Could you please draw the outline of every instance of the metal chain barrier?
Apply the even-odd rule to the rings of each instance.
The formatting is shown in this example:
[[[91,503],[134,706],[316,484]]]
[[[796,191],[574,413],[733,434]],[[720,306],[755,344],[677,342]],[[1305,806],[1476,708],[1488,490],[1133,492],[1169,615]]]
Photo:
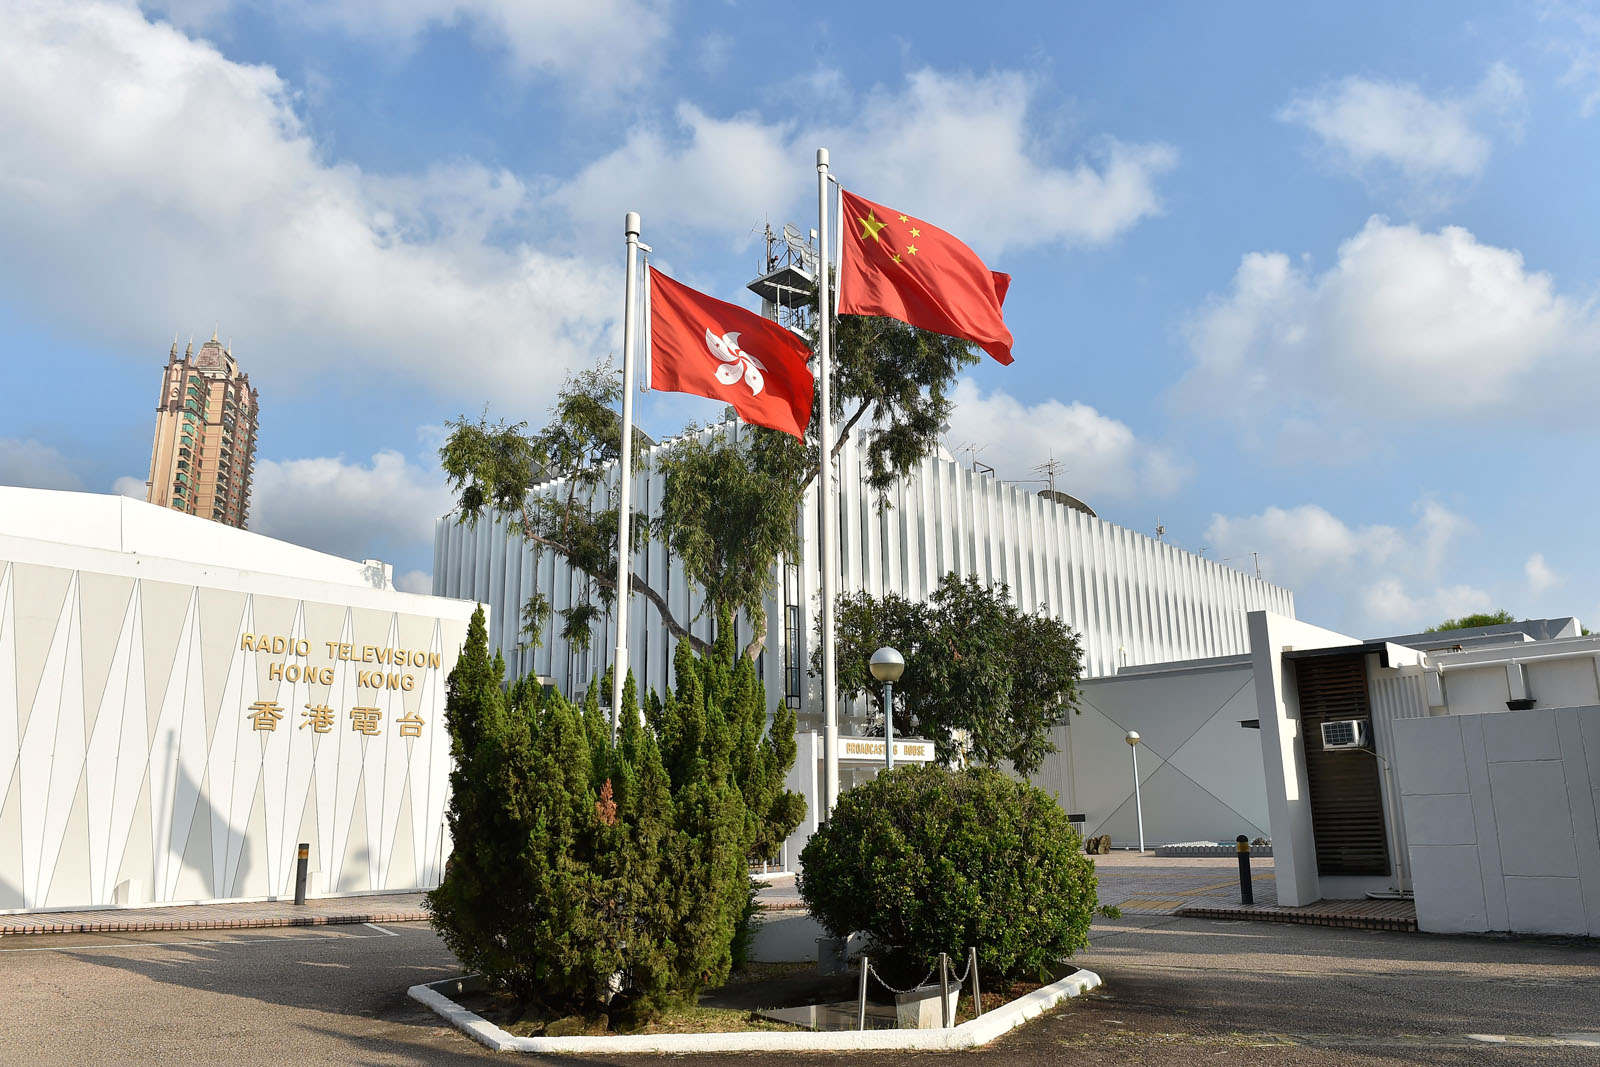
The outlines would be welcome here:
[[[907,989],[900,989],[890,985],[870,962],[869,956],[863,954],[860,958],[860,975],[858,1017],[858,1029],[865,1030],[867,990],[869,976],[891,994],[897,996],[908,995],[932,984],[937,967],[930,968],[922,980]],[[984,1014],[975,971],[977,966],[977,951],[975,947],[968,950],[967,965],[959,976],[954,977],[953,984],[957,991],[957,998],[964,991],[969,978],[973,979],[972,997],[974,1018]],[[951,980],[947,954],[940,953],[946,969],[941,976],[941,1015],[948,1013],[943,994],[947,994]],[[953,1025],[953,1018],[945,1018],[944,1025]]]
[[[868,970],[872,977],[876,979],[879,985],[891,993],[897,995],[908,995],[917,989],[931,984],[935,969],[930,968],[923,980],[906,989],[899,989],[892,986],[884,980],[880,973],[868,963]]]

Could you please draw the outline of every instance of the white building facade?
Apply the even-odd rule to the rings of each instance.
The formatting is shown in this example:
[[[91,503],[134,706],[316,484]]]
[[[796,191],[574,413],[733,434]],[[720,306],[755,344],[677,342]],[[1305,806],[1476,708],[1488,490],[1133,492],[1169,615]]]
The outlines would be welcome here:
[[[1105,677],[1139,664],[1240,655],[1249,651],[1246,614],[1255,609],[1293,616],[1293,596],[1288,590],[963,466],[943,452],[925,460],[880,503],[866,482],[865,456],[853,439],[840,454],[838,486],[840,534],[838,591],[925,598],[949,571],[1008,586],[1017,605],[1063,620],[1082,635],[1086,677]],[[609,617],[594,627],[590,653],[572,650],[560,635],[558,619],[546,625],[538,646],[526,647],[518,631],[521,605],[538,588],[558,611],[574,602],[582,580],[553,555],[507,537],[504,522],[486,520],[471,528],[447,516],[435,528],[434,593],[484,602],[492,607],[490,641],[505,654],[509,674],[545,674],[570,695],[583,691],[604,670],[612,655]],[[784,700],[797,709],[802,732],[820,728],[821,684],[809,671],[820,599],[819,487],[813,487],[802,509],[802,558],[775,573],[776,594],[767,603],[767,641],[758,661],[770,703]],[[635,594],[630,607],[629,660],[643,687],[669,688],[674,642],[648,599]],[[689,621],[702,603],[660,541],[651,541],[635,557],[635,571],[665,596],[679,620]],[[663,477],[651,469],[646,455],[632,492],[640,512],[654,514],[663,493]],[[815,798],[805,745],[791,786]],[[841,733],[857,732],[862,723],[846,714]],[[710,636],[708,618],[691,624],[697,635]],[[848,762],[841,772],[842,788],[853,783]]]
[[[1414,895],[1419,929],[1435,933],[1509,932],[1600,936],[1600,637],[1583,635],[1576,619],[1541,620],[1454,634],[1417,635],[1370,643],[1264,613],[1252,617],[1254,676],[1280,904],[1399,891]],[[1329,744],[1320,727],[1327,720],[1365,723],[1368,737],[1358,745]]]
[[[394,591],[389,567],[375,561],[352,562],[124,497],[0,487],[0,912],[287,897],[294,893],[297,844],[310,844],[309,896],[404,891],[436,886],[450,847],[443,827],[451,752],[443,720],[445,680],[459,653],[473,604]]]

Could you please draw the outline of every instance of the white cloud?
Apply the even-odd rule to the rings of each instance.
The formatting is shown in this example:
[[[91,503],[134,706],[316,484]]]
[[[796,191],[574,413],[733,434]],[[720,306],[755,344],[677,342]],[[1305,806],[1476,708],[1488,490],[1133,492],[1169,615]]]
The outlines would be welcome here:
[[[430,573],[419,570],[410,570],[395,575],[394,582],[396,589],[405,592],[424,594],[432,594],[432,577]]]
[[[1442,195],[1446,184],[1475,178],[1487,164],[1493,145],[1481,127],[1486,120],[1506,115],[1522,101],[1523,84],[1511,68],[1496,63],[1473,93],[1432,97],[1414,84],[1381,81],[1352,76],[1296,98],[1278,113],[1282,120],[1306,127],[1318,136],[1325,150],[1341,168],[1360,178],[1382,177],[1386,171],[1397,173],[1414,187]]]
[[[639,84],[655,67],[670,28],[665,1],[655,0],[357,0],[146,0],[145,6],[185,26],[204,29],[214,27],[225,13],[236,8],[250,8],[318,30],[331,29],[393,49],[414,47],[420,37],[434,29],[465,26],[484,50],[503,55],[514,67],[572,80],[593,93]]]
[[[115,480],[112,491],[117,495],[139,500],[146,500],[148,493],[148,485],[145,479],[137,476],[122,476]]]
[[[1561,80],[1577,92],[1580,100],[1580,113],[1586,117],[1592,116],[1600,105],[1600,14],[1582,4],[1547,2],[1542,5],[1541,16],[1556,27],[1548,42],[1550,49],[1565,58],[1567,65]]]
[[[82,488],[82,482],[67,459],[58,449],[35,440],[0,437],[0,484],[29,488],[76,490]]]
[[[1245,254],[1229,293],[1192,319],[1187,329],[1195,364],[1178,388],[1180,396],[1209,411],[1231,411],[1252,430],[1275,418],[1298,427],[1359,424],[1383,417],[1413,423],[1421,419],[1469,420],[1532,413],[1572,415],[1583,411],[1600,374],[1600,319],[1593,304],[1561,295],[1548,274],[1528,270],[1519,252],[1482,243],[1460,226],[1428,232],[1375,217],[1340,246],[1336,264],[1320,274],[1278,252]]]
[[[1320,506],[1270,507],[1255,515],[1238,517],[1214,515],[1205,535],[1217,558],[1233,558],[1236,566],[1257,553],[1263,577],[1297,592],[1297,608],[1314,621],[1345,627],[1366,636],[1420,629],[1450,615],[1485,610],[1490,595],[1469,585],[1446,580],[1458,548],[1474,528],[1467,519],[1430,498],[1416,502],[1409,528],[1379,523],[1353,527]],[[1336,619],[1317,618],[1318,611],[1335,615]]]
[[[1166,450],[1138,438],[1127,425],[1079,402],[1067,404],[1052,399],[1029,405],[1000,390],[985,395],[969,377],[958,381],[952,395],[953,411],[945,441],[955,449],[967,444],[982,446],[977,459],[994,467],[1000,477],[1021,482],[1044,478],[1035,468],[1053,457],[1063,465],[1055,487],[1093,504],[1099,498],[1125,499],[1169,495],[1189,475],[1186,466]]]
[[[1563,584],[1563,577],[1551,569],[1541,553],[1534,553],[1527,560],[1524,567],[1524,573],[1531,593],[1536,596]]]
[[[1455,585],[1437,588],[1413,595],[1407,591],[1400,579],[1387,576],[1360,590],[1360,602],[1368,624],[1367,636],[1418,632],[1449,618],[1493,611],[1492,599],[1488,593],[1468,585]]]
[[[480,393],[488,386],[526,401],[543,397],[568,367],[587,362],[612,339],[615,268],[523,246],[501,247],[486,236],[524,220],[532,196],[515,176],[465,162],[414,176],[376,176],[326,159],[293,109],[293,94],[272,69],[232,62],[211,47],[116,3],[61,4],[21,0],[12,4],[0,42],[0,278],[22,302],[93,332],[93,340],[136,352],[200,314],[239,340],[240,360],[258,382],[284,382],[333,367],[373,371]],[[439,358],[466,349],[473,359]]]
[[[249,527],[259,533],[355,560],[374,558],[390,561],[406,553],[426,552],[433,539],[434,519],[452,508],[451,498],[438,472],[411,463],[399,452],[387,450],[374,454],[369,463],[352,463],[339,456],[276,461],[258,459],[253,477]]]
[[[988,255],[1010,247],[1061,243],[1102,244],[1162,208],[1155,182],[1176,163],[1176,150],[1161,143],[1128,144],[1109,137],[1094,143],[1071,165],[1059,165],[1034,134],[1033,86],[1018,74],[962,75],[920,70],[896,90],[879,89],[834,109],[850,113],[850,121],[808,126],[765,122],[756,114],[715,117],[690,104],[679,104],[673,129],[637,125],[618,149],[589,165],[549,198],[591,229],[613,232],[619,204],[637,205],[647,222],[707,230],[737,244],[747,241],[751,227],[776,208],[798,221],[815,216],[814,149],[828,146],[834,171],[845,185],[873,199],[925,216]]]

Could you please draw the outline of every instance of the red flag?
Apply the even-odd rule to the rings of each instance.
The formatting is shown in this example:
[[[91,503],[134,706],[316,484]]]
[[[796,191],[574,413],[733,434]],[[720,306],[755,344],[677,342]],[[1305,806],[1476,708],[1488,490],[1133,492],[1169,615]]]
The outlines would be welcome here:
[[[917,327],[973,342],[1002,364],[1011,364],[1012,335],[1003,322],[1001,311],[1011,276],[989,270],[974,252],[953,236],[922,221],[842,190],[844,233],[841,252],[838,313],[891,317]]]
[[[688,393],[723,401],[733,406],[743,421],[803,437],[812,411],[814,379],[806,364],[811,352],[803,340],[782,326],[734,304],[714,299],[668,278],[652,267],[649,271],[652,388]]]

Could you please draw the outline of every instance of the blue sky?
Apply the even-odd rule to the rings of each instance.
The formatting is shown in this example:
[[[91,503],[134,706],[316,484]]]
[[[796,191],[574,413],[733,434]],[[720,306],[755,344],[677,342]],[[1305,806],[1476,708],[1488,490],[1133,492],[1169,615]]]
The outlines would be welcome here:
[[[814,148],[825,144],[846,187],[936,222],[1014,277],[1006,314],[1017,340],[1014,366],[983,362],[962,385],[948,443],[1022,481],[1053,453],[1066,469],[1058,482],[1111,520],[1173,541],[1293,587],[1301,618],[1361,634],[1401,632],[1475,609],[1600,618],[1592,464],[1600,367],[1600,251],[1592,176],[1600,163],[1600,8],[1561,4],[1148,5],[891,3],[790,5],[592,0],[176,0],[140,4],[0,1],[0,341],[11,387],[0,394],[0,483],[143,493],[160,367],[174,333],[203,340],[218,326],[262,394],[254,528],[342,555],[390,559],[410,587],[426,587],[433,518],[448,507],[434,456],[444,419],[481,410],[538,423],[564,374],[620,347],[622,212],[640,210],[659,265],[701,289],[746,303],[763,221],[814,224]],[[641,423],[657,436],[719,413],[717,403],[658,393],[641,402]]]

